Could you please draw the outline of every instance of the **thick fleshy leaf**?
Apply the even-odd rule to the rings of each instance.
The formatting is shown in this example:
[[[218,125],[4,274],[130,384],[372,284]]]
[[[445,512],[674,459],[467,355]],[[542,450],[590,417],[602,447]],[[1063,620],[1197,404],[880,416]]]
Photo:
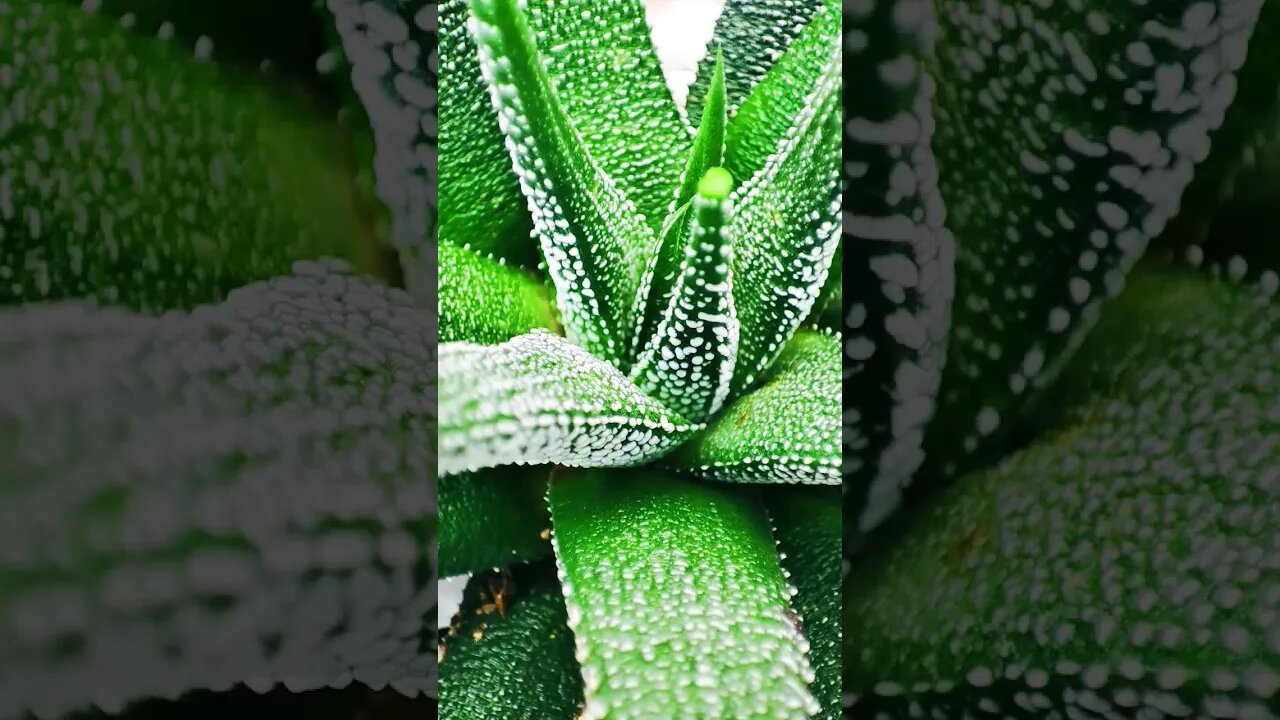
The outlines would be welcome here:
[[[499,345],[487,346],[462,341],[440,345],[440,419],[439,440],[441,473],[449,474],[508,464],[560,464],[570,466],[632,466],[656,459],[683,441],[696,427],[650,398],[614,368],[566,340],[545,331],[535,331]]]
[[[904,490],[924,461],[923,443],[941,378],[954,286],[954,242],[943,226],[945,216],[932,149],[934,84],[924,65],[937,30],[931,4],[905,0],[860,4],[846,9],[844,45],[848,54],[844,68],[847,119],[844,137],[843,271],[849,291],[842,296],[845,390],[844,466],[848,516],[845,525],[851,549],[898,507]]]
[[[539,51],[550,60],[547,71],[558,99],[588,152],[642,214],[655,234],[661,227],[692,144],[669,89],[653,45],[643,0],[524,0],[528,19],[536,37]]]
[[[477,42],[481,66],[534,220],[534,225],[556,293],[556,299],[567,336],[582,347],[624,369],[631,356],[634,330],[644,302],[639,292],[642,268],[655,248],[654,233],[637,213],[636,207],[592,158],[553,89],[527,19],[516,0],[472,0],[471,31]]]
[[[437,4],[432,0],[323,0],[340,41],[351,85],[359,98],[376,147],[373,158],[376,193],[391,216],[391,241],[398,253],[405,286],[423,308],[436,306],[437,164],[437,71],[438,67]]]
[[[714,167],[705,175],[692,202],[693,219],[669,304],[653,337],[648,340],[630,376],[647,393],[683,416],[695,421],[701,421],[718,411],[728,397],[739,343],[739,326],[732,299],[733,236],[731,230],[733,214],[732,177],[722,168]]]
[[[755,385],[811,310],[826,279],[840,233],[841,95],[840,48],[832,47],[819,82],[788,134],[764,169],[735,191],[734,198],[738,211],[732,228],[735,237],[744,239],[734,245],[734,302],[741,325],[741,342],[732,389],[735,395]]]
[[[728,106],[731,112],[735,111],[790,43],[802,30],[824,0],[726,0],[711,40],[711,47],[722,47],[725,60]],[[700,63],[695,81],[689,91],[686,109],[690,121],[695,127],[700,123],[712,77],[715,57],[708,56]]]
[[[220,72],[171,41],[139,37],[109,18],[60,1],[14,0],[0,14],[0,69],[0,303],[87,297],[152,313],[220,300],[235,287],[287,273],[293,261],[334,255],[365,263],[371,242],[361,221],[348,171],[331,150],[345,143],[337,127],[325,121],[317,109],[289,90]]]
[[[704,176],[712,168],[721,166],[723,160],[725,128],[723,67],[718,65],[703,123],[700,127],[664,224],[659,233],[660,247],[647,264],[640,291],[645,297],[645,308],[637,336],[641,352],[646,342],[654,338],[663,319],[669,311],[675,286],[685,261],[685,251],[689,247],[690,227],[693,220],[693,199]]]
[[[58,717],[92,703],[115,713],[128,701],[204,688],[222,690],[242,681],[261,691],[281,681],[294,691],[357,681],[413,693],[434,689],[434,665],[426,649],[435,629],[426,620],[436,600],[431,566],[435,543],[433,322],[404,292],[370,284],[332,266],[299,263],[295,275],[238,290],[221,304],[155,318],[73,302],[28,307],[0,312],[0,365],[8,387],[0,397],[0,717]]]
[[[786,136],[796,117],[804,110],[812,88],[817,85],[832,50],[841,40],[841,8],[838,0],[823,0],[821,5],[801,32],[744,99],[729,126],[726,140],[725,165],[735,178],[744,181],[761,170]],[[864,103],[860,97],[857,106],[861,107]]]
[[[835,488],[809,488],[781,487],[768,489],[765,496],[784,570],[797,591],[792,600],[792,608],[799,618],[810,646],[809,657],[815,672],[814,692],[822,707],[816,718],[823,720],[838,720],[841,710],[841,673],[842,651],[841,637],[842,492]]]
[[[550,521],[545,499],[551,466],[523,467],[508,466],[439,477],[437,482],[439,514],[439,577],[448,577],[520,562],[537,560],[550,554]]]
[[[906,524],[899,540],[851,569],[845,589],[845,686],[857,717],[955,716],[977,706],[1005,716],[1264,717],[1274,711],[1280,672],[1275,572],[1280,436],[1275,358],[1280,349],[1280,308],[1258,302],[1254,293],[1194,279],[1135,275],[1124,295],[1104,308],[1100,326],[1060,380],[1069,384],[1053,433],[989,471],[962,479]]]
[[[839,484],[841,480],[841,408],[840,343],[838,336],[803,330],[794,337],[758,389],[734,401],[705,429],[696,434],[667,461],[672,467],[707,478],[734,482]]]
[[[496,115],[493,111],[488,87],[480,71],[477,47],[467,27],[470,14],[469,0],[447,0],[440,8],[440,54],[442,83],[439,98],[439,138],[441,153],[439,160],[440,205],[444,210],[440,222],[440,243],[468,246],[480,253],[496,255],[520,266],[533,267],[538,263],[537,243],[530,240],[532,221]]]
[[[556,330],[558,325],[545,285],[535,276],[495,258],[482,255],[467,249],[443,243],[439,247],[438,294],[439,302],[440,342],[469,341],[484,344],[499,343],[537,328]]]
[[[466,586],[460,608],[439,648],[441,718],[445,720],[475,720],[479,718],[537,718],[541,720],[575,720],[583,706],[582,680],[574,655],[573,635],[567,624],[565,604],[552,562],[517,566],[475,575]]]
[[[1261,4],[1260,0],[1186,1],[1091,7],[1080,4],[970,3],[950,0],[938,6],[940,32],[933,70],[938,80],[934,143],[950,226],[957,239],[956,298],[938,412],[926,439],[929,477],[946,478],[995,454],[1024,398],[1050,382],[1096,319],[1100,302],[1121,290],[1127,272],[1178,209],[1181,193],[1210,149],[1209,136],[1223,121]]]
[[[757,498],[730,488],[677,479],[648,468],[635,470],[589,470],[554,478],[549,495],[554,528],[553,540],[582,671],[586,702],[583,720],[686,716],[724,718],[808,718],[819,709],[807,686],[814,676],[805,656],[809,644],[788,617],[790,589],[783,576],[764,508]]]

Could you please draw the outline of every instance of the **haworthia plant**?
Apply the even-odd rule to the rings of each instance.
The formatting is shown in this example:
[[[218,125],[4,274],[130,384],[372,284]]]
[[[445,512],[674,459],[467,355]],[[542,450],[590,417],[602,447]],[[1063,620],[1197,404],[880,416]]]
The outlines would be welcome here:
[[[435,601],[430,562],[436,498],[428,478],[435,465],[429,438],[434,428],[433,327],[403,292],[371,284],[332,264],[303,264],[293,275],[237,290],[223,303],[154,318],[77,302],[3,311],[0,317],[0,356],[10,387],[0,400],[0,441],[4,467],[0,498],[0,717],[18,717],[25,709],[49,718],[92,705],[117,713],[126,702],[149,696],[172,697],[192,688],[224,689],[242,681],[261,691],[281,682],[295,691],[356,681],[424,692],[430,675],[427,616]]]
[[[1097,319],[1101,302],[1123,290],[1126,274],[1177,211],[1183,191],[1204,162],[1241,78],[1249,80],[1253,97],[1266,97],[1247,58],[1266,65],[1248,50],[1256,28],[1264,41],[1273,22],[1258,0],[1093,6],[1082,2],[921,3],[903,1],[855,3],[846,13],[845,45],[861,55],[851,77],[858,103],[845,127],[856,161],[846,165],[846,232],[860,242],[844,257],[855,273],[848,282],[882,290],[845,296],[846,363],[857,391],[846,410],[850,545],[853,551],[909,497],[923,501],[957,474],[989,462],[1022,439],[1015,422],[1027,402],[1047,387]],[[1231,135],[1250,134],[1243,115]]]
[[[1276,355],[1280,350],[1280,306],[1250,290],[1164,269],[1139,275],[1119,301],[1105,307],[1101,324],[1061,379],[1056,420],[1042,440],[983,473],[961,479],[907,525],[895,545],[851,572],[845,592],[845,684],[854,717],[958,716],[975,708],[1004,717],[1271,717],[1280,698],[1275,537],[1280,473],[1280,416],[1276,409]]]
[[[0,717],[61,717],[72,711],[127,712],[138,699],[177,698],[192,690],[346,687],[354,682],[415,697],[435,692],[434,627],[436,541],[435,278],[406,261],[415,297],[384,285],[381,238],[351,160],[355,140],[337,119],[333,96],[299,92],[283,78],[298,76],[309,90],[325,86],[323,57],[284,73],[256,69],[273,51],[227,25],[235,12],[289,12],[229,3],[222,13],[189,12],[141,0],[75,3],[14,0],[0,4],[0,299],[0,356],[7,387],[0,408]],[[435,133],[425,108],[433,108],[434,6],[363,2],[358,24],[339,2],[293,15],[292,31],[321,26],[343,41],[364,108],[379,132],[379,187],[411,261],[431,230],[426,153],[400,164],[398,151]],[[368,81],[387,66],[400,62],[392,96]],[[403,119],[416,108],[420,121],[408,132]]]
[[[440,648],[441,712],[445,718],[506,717],[573,718],[804,718],[839,714],[837,612],[839,517],[834,504],[825,506],[821,551],[779,551],[810,537],[791,510],[795,483],[835,485],[840,479],[839,335],[806,322],[818,311],[839,239],[841,55],[836,4],[825,4],[818,22],[797,14],[795,54],[743,62],[746,38],[741,34],[714,48],[697,128],[688,128],[663,79],[640,1],[460,0],[445,5],[443,29],[441,141],[466,150],[455,160],[445,148],[440,179],[459,208],[456,231],[442,199],[441,268],[440,479],[443,513],[441,567],[474,574],[462,606]],[[510,522],[502,503],[526,493],[525,472],[548,497]],[[532,238],[519,238],[522,214],[511,207],[513,180],[531,220]],[[558,572],[550,581],[527,564],[551,550]],[[759,491],[762,483],[775,491],[778,536]],[[549,529],[551,549],[534,540],[533,528]],[[749,111],[732,116],[730,89]],[[505,480],[507,496],[487,492]]]

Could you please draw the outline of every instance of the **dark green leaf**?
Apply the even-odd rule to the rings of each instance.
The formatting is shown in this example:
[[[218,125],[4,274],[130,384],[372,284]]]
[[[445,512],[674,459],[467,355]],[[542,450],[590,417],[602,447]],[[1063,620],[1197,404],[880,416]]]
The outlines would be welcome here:
[[[819,709],[807,686],[814,678],[805,655],[809,645],[787,617],[789,595],[764,509],[757,499],[729,488],[673,478],[651,469],[629,470],[591,470],[554,479],[549,493],[557,557],[564,580],[564,592],[582,670],[586,702],[584,718],[645,719],[674,716],[808,718]]]
[[[775,153],[798,115],[805,109],[811,89],[818,84],[832,48],[840,42],[841,12],[838,0],[824,0],[805,27],[743,100],[728,128],[725,155],[725,165],[736,179],[745,180],[753,176],[766,165],[770,156]],[[864,107],[864,101],[859,97],[858,107]]]
[[[735,111],[777,58],[801,31],[808,20],[819,8],[823,0],[726,0],[712,37],[711,46],[723,48],[727,72],[728,106],[731,112]],[[686,111],[693,125],[699,125],[711,81],[715,58],[708,55],[699,65],[697,76],[689,92]]]
[[[754,387],[811,310],[825,282],[840,234],[840,160],[841,146],[840,47],[833,44],[817,86],[812,89],[804,111],[798,117],[766,167],[735,191],[734,198],[738,209],[733,226],[734,237],[743,239],[735,244],[733,301],[741,324],[741,340],[732,389],[735,395]]]
[[[527,201],[524,197],[480,68],[476,44],[466,26],[470,15],[469,0],[447,0],[440,9],[441,48],[440,54],[442,82],[439,99],[439,179],[440,206],[446,209],[440,221],[440,243],[468,246],[480,253],[493,254],[525,267],[534,267],[538,261],[537,243],[529,240],[532,227]]]
[[[429,438],[434,434],[434,323],[404,292],[365,282],[332,265],[299,263],[295,275],[239,289],[222,304],[156,318],[71,302],[0,311],[0,373],[9,385],[0,398],[0,649],[0,716],[57,717],[93,703],[114,714],[128,701],[204,688],[222,690],[239,681],[261,691],[280,681],[295,691],[360,681],[418,694],[434,685],[434,665],[424,646],[433,629],[426,617],[436,600],[430,564],[435,544],[435,460]]]
[[[1104,7],[994,3],[986,8],[953,0],[938,5],[939,37],[933,70],[938,80],[935,147],[950,227],[957,239],[956,298],[937,417],[929,428],[926,475],[942,479],[995,456],[1024,399],[1050,382],[1096,320],[1100,303],[1123,288],[1127,271],[1177,210],[1183,190],[1210,149],[1209,136],[1223,121],[1261,4],[1258,0],[1110,4]]]
[[[637,213],[636,207],[591,155],[553,88],[526,17],[515,0],[474,0],[472,29],[478,45],[481,68],[503,123],[511,155],[530,205],[566,333],[576,343],[624,370],[633,354],[634,331],[644,306],[640,290],[642,268],[656,248],[654,232]]]
[[[582,709],[582,681],[574,655],[574,644],[553,563],[540,563],[481,573],[468,581],[459,612],[441,643],[439,652],[441,717],[445,720],[509,719],[574,720]],[[502,597],[502,609],[495,601]]]
[[[550,466],[522,467],[507,466],[454,475],[445,475],[438,478],[439,532],[439,577],[447,577],[515,563],[540,559],[550,554],[550,520],[545,501],[548,480],[551,473]]]
[[[898,507],[904,487],[910,483],[924,460],[923,438],[933,410],[943,365],[954,282],[954,249],[951,234],[943,228],[945,216],[932,149],[934,84],[923,62],[932,52],[931,39],[936,30],[930,4],[905,1],[862,3],[846,9],[844,45],[848,55],[844,69],[849,117],[844,129],[843,278],[850,291],[841,297],[844,340],[844,448],[848,515],[846,526],[852,545],[858,545],[864,532],[878,525]]]
[[[734,401],[711,424],[688,441],[668,460],[673,467],[711,479],[739,482],[839,484],[841,480],[840,432],[841,428],[840,342],[837,336],[802,330],[794,337],[758,389]]]
[[[221,300],[235,287],[287,273],[293,260],[340,256],[369,267],[372,242],[359,211],[349,170],[332,150],[347,143],[340,131],[297,94],[203,64],[172,42],[138,37],[110,19],[62,2],[15,0],[0,15],[5,80],[0,86],[0,236],[0,303],[87,297],[152,313]]]
[[[837,488],[769,488],[766,494],[767,508],[772,519],[784,570],[797,592],[791,604],[801,621],[810,646],[810,661],[816,674],[813,690],[823,709],[814,717],[823,720],[838,720],[841,710],[841,671],[842,653],[841,632],[842,492]]]
[[[440,327],[439,342],[468,341],[484,344],[500,343],[536,328],[555,330],[558,325],[545,285],[530,273],[510,266],[500,260],[447,244],[441,244],[438,249],[439,258],[438,287]]]
[[[990,470],[958,481],[904,526],[900,538],[852,567],[845,590],[845,687],[857,716],[956,715],[976,706],[1004,716],[1038,718],[1084,711],[1125,716],[1265,716],[1274,709],[1280,669],[1276,647],[1274,559],[1280,448],[1275,357],[1280,350],[1280,307],[1258,301],[1256,293],[1162,273],[1134,278],[1123,296],[1104,307],[1102,323],[1060,379],[1068,385],[1059,398],[1067,405],[1049,435]]]

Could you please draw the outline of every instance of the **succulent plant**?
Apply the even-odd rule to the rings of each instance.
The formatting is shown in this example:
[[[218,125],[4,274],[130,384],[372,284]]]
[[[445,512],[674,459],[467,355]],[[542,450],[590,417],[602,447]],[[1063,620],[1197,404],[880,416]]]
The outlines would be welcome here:
[[[942,2],[847,3],[845,36],[855,96],[869,98],[847,123],[846,270],[846,409],[853,475],[846,479],[843,682],[847,716],[879,718],[1273,717],[1279,708],[1274,539],[1264,529],[1277,521],[1276,258],[1263,242],[1207,234],[1232,182],[1275,137],[1277,85],[1268,67],[1280,8],[1275,2]],[[1201,273],[1165,259],[1190,241],[1192,259],[1246,251],[1225,273]]]
[[[57,717],[89,708],[117,715],[146,698],[176,698],[191,690],[343,688],[356,683],[419,697],[435,690],[435,433],[435,309],[388,285],[390,246],[378,241],[379,212],[358,171],[359,133],[380,130],[388,117],[351,102],[374,91],[349,62],[331,77],[317,73],[316,46],[337,57],[374,61],[341,2],[322,12],[304,3],[223,2],[185,8],[141,0],[86,2],[18,0],[0,3],[0,287],[0,372],[6,385],[0,403],[0,717]],[[400,237],[428,236],[431,205],[392,201],[426,171],[424,157],[405,153],[419,168],[379,166],[379,190]],[[412,49],[421,86],[429,89],[435,24],[394,15],[392,3],[358,8],[398,34],[401,58]],[[385,129],[377,137],[387,158],[399,152]],[[286,28],[298,44],[276,42]]]
[[[839,711],[839,492],[840,468],[840,336],[818,320],[831,295],[827,277],[840,239],[840,8],[834,0],[781,10],[769,23],[795,37],[771,62],[737,62],[755,40],[744,34],[711,47],[704,87],[691,93],[698,121],[674,101],[652,43],[642,2],[456,0],[441,7],[439,303],[440,573],[472,573],[461,608],[440,643],[440,702],[445,718],[837,717]],[[720,25],[741,21],[745,6],[727,7]]]
[[[1280,714],[1278,575],[1280,251],[1266,234],[1276,187],[1280,94],[1268,52],[1280,29],[1277,0],[984,0],[727,0],[685,106],[671,99],[638,0],[303,0],[164,3],[153,0],[0,0],[0,490],[0,717],[60,717],[79,710],[148,717],[147,698],[189,698],[168,714],[219,713],[206,690],[230,703],[356,685],[442,699],[447,718],[862,717],[1272,717]],[[470,573],[461,609],[440,639],[432,622],[437,576]],[[308,710],[332,717],[389,712],[322,694]]]

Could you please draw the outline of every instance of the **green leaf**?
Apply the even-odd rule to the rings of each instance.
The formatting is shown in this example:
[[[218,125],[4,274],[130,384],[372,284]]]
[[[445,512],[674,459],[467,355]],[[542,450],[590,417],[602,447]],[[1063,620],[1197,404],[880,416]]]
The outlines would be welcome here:
[[[739,327],[732,299],[733,238],[731,228],[733,205],[730,195],[732,179],[723,168],[713,167],[705,175],[693,201],[693,220],[671,299],[654,336],[649,339],[630,375],[640,388],[683,416],[700,422],[719,410],[728,396],[739,342]]]
[[[746,179],[752,177],[766,165],[770,156],[775,153],[797,117],[805,108],[811,89],[818,83],[832,48],[840,43],[841,11],[838,0],[824,0],[800,33],[743,100],[728,128],[724,163],[735,178]]]
[[[751,91],[819,8],[824,0],[726,0],[711,39],[711,46],[722,48],[725,59],[728,106],[731,113],[735,112]],[[697,75],[688,95],[687,112],[693,125],[700,124],[713,73],[714,58],[707,56],[699,65]]]
[[[439,577],[448,577],[514,563],[537,560],[550,554],[550,520],[545,498],[551,467],[537,466],[532,468],[518,467],[492,468],[473,473],[440,476],[438,480],[439,528]]]
[[[488,87],[481,74],[477,46],[466,25],[470,15],[469,0],[448,0],[440,8],[440,56],[442,81],[439,98],[439,190],[440,206],[446,209],[440,221],[440,240],[442,244],[466,245],[483,254],[493,254],[525,267],[534,267],[538,261],[537,244],[529,240],[533,225],[497,116],[493,109]]]
[[[516,0],[473,0],[472,34],[477,40],[481,64],[530,208],[549,272],[556,289],[556,299],[568,338],[624,370],[633,350],[633,333],[643,308],[643,297],[639,294],[641,270],[655,247],[653,231],[640,219],[635,206],[593,158],[569,118],[546,73],[530,27]]]
[[[434,322],[403,292],[364,282],[336,264],[298,263],[295,275],[239,289],[221,304],[153,318],[75,301],[0,311],[0,372],[10,384],[0,398],[0,620],[0,715],[54,717],[94,704],[114,714],[128,701],[198,689],[225,689],[240,681],[262,691],[281,681],[294,691],[358,681],[418,694],[434,686],[434,664],[423,646],[434,630],[426,616],[434,604],[435,464],[430,438],[434,432]]]
[[[14,1],[0,15],[0,36],[6,38],[5,81],[0,89],[4,118],[0,123],[0,303],[87,297],[151,313],[218,301],[235,287],[287,273],[292,261],[338,255],[369,267],[370,237],[360,215],[348,170],[332,150],[347,143],[339,131],[301,96],[253,77],[241,77],[202,63],[171,42],[138,37],[107,18],[61,2]]]
[[[1270,639],[1276,637],[1274,574],[1265,569],[1275,553],[1276,478],[1280,476],[1280,417],[1276,412],[1275,352],[1280,348],[1280,307],[1259,301],[1255,292],[1162,273],[1135,276],[1124,294],[1104,307],[1101,323],[1061,378],[1073,390],[1061,396],[1071,407],[1049,435],[991,469],[963,479],[924,506],[893,544],[882,543],[850,572],[845,591],[845,688],[856,701],[849,711],[858,716],[955,713],[959,707],[989,707],[999,715],[1031,701],[1036,716],[1106,706],[1123,716],[1265,714],[1274,706],[1280,660]]]
[[[475,575],[467,584],[459,611],[439,649],[441,719],[447,720],[473,720],[477,718],[537,718],[541,720],[574,720],[583,707],[582,681],[574,655],[574,641],[553,563],[517,566]],[[503,597],[504,610],[498,608],[494,595]]]
[[[422,307],[436,306],[437,165],[437,6],[432,0],[325,0],[332,28],[340,40],[351,87],[360,100],[376,148],[373,157],[376,193],[391,217],[390,240],[398,255],[405,286]]]
[[[849,538],[853,547],[893,512],[924,461],[924,433],[933,413],[942,371],[954,285],[954,240],[944,226],[945,214],[932,150],[934,85],[924,61],[933,53],[932,39],[937,29],[930,3],[898,2],[860,3],[844,12],[846,60],[843,76],[852,98],[843,138],[844,166],[842,279],[852,291],[842,297],[842,332],[845,340],[844,381],[844,446]]]
[[[454,246],[441,244],[438,249],[439,257],[438,286],[440,329],[439,342],[470,341],[482,344],[497,344],[536,328],[555,330],[558,325],[545,285],[530,273],[507,265],[503,261]]]
[[[692,218],[692,203],[705,174],[712,168],[721,166],[724,150],[725,117],[724,108],[723,66],[718,66],[706,112],[681,177],[678,190],[659,235],[661,243],[657,253],[650,258],[643,277],[640,291],[646,298],[644,312],[637,336],[641,342],[654,337],[670,306],[676,282],[685,261],[684,252],[688,248]]]
[[[771,367],[762,387],[730,404],[707,428],[696,434],[668,460],[672,466],[705,478],[737,482],[839,484],[841,480],[841,427],[840,342],[838,336],[806,331],[798,332],[776,363]]]
[[[738,211],[733,226],[734,237],[745,239],[734,247],[734,303],[741,325],[741,342],[732,390],[735,395],[755,385],[811,310],[826,279],[841,229],[839,176],[841,145],[840,48],[832,48],[818,85],[813,89],[805,108],[766,167],[735,191],[734,198]]]
[[[956,302],[937,416],[925,438],[930,457],[924,474],[942,479],[998,456],[1010,422],[1025,399],[1052,380],[1096,320],[1100,303],[1122,289],[1127,272],[1178,209],[1182,192],[1210,150],[1209,137],[1222,123],[1262,3],[1254,0],[1217,4],[1187,1],[1107,6],[1010,7],[995,19],[968,2],[944,2],[939,9],[939,37],[933,71],[938,80],[935,147],[950,227],[957,239]]]
[[[526,0],[526,15],[542,54],[550,60],[547,72],[561,105],[590,155],[647,220],[651,231],[657,232],[668,214],[681,170],[692,145],[666,81],[653,45],[643,0]]]
[[[560,337],[541,331],[534,331],[493,347],[464,342],[441,344],[439,358],[440,473],[449,474],[502,465],[554,463],[571,466],[625,466],[641,464],[661,456],[687,438],[695,426],[648,397],[610,365]]]
[[[809,645],[787,617],[789,596],[764,510],[756,498],[720,487],[665,476],[650,468],[625,472],[595,470],[553,479],[549,495],[554,527],[553,537],[587,698],[583,720],[670,717],[674,716],[808,718],[819,709],[807,686],[814,676],[805,657]]]
[[[815,717],[821,720],[838,720],[841,710],[841,677],[842,647],[841,640],[842,492],[836,488],[769,488],[765,496],[786,575],[797,591],[791,605],[801,621],[810,646],[809,656],[816,678],[812,688],[823,709]]]

